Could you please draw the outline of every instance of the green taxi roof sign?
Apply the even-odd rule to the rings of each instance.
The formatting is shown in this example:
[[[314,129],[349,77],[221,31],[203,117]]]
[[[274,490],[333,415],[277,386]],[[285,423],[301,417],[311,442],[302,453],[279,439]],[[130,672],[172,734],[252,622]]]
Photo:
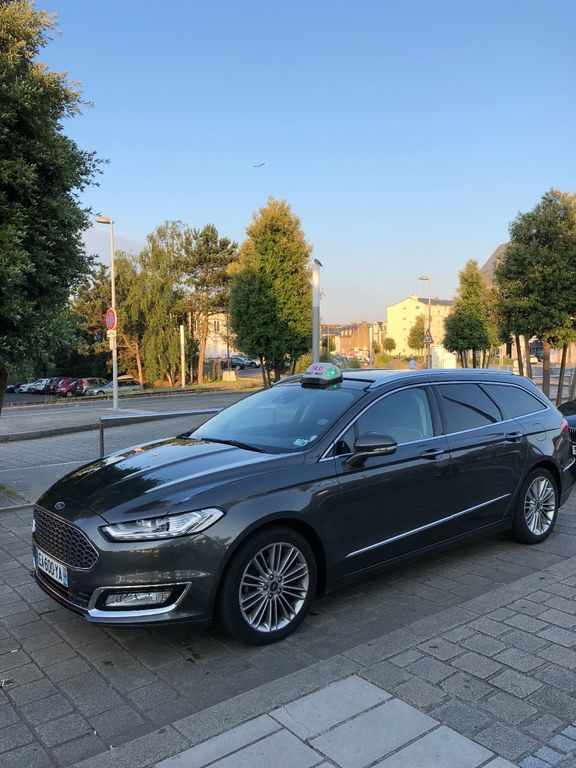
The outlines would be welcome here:
[[[301,382],[302,386],[325,386],[342,381],[343,378],[341,370],[335,365],[331,363],[314,363],[307,368],[302,377]]]

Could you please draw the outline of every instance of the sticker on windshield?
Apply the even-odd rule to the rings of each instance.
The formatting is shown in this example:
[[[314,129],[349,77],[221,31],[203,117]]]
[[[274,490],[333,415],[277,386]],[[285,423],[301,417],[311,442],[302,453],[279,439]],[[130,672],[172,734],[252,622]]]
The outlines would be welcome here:
[[[294,441],[293,445],[299,447],[303,447],[309,442],[307,439],[299,438],[295,440]]]

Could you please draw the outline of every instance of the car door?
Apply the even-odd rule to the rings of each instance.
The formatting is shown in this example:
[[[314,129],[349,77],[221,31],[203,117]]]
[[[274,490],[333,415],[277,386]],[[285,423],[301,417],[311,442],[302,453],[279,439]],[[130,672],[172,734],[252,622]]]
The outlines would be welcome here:
[[[524,468],[527,454],[527,438],[518,424],[511,420],[506,420],[499,406],[478,383],[455,382],[435,385],[452,461],[453,480],[452,486],[458,500],[458,528],[463,532],[498,522],[505,515]]]
[[[453,506],[451,489],[450,460],[446,438],[441,432],[437,409],[431,390],[427,385],[403,388],[383,395],[358,416],[336,442],[332,452],[341,489],[341,501],[336,523],[329,535],[338,570],[343,574],[362,570],[421,548],[447,535],[441,521],[450,517]],[[388,435],[398,442],[394,454],[369,456],[361,466],[353,466],[348,462],[357,436],[370,432]]]

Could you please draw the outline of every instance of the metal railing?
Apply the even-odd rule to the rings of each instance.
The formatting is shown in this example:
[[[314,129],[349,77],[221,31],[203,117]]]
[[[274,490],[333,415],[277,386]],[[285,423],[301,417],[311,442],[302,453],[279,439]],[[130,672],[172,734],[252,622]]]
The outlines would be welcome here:
[[[103,458],[105,454],[104,443],[104,429],[107,424],[114,424],[114,426],[119,426],[124,424],[160,420],[185,416],[204,415],[210,415],[218,413],[224,408],[204,408],[200,409],[154,412],[127,414],[118,414],[101,416],[99,426],[99,444],[100,458]]]

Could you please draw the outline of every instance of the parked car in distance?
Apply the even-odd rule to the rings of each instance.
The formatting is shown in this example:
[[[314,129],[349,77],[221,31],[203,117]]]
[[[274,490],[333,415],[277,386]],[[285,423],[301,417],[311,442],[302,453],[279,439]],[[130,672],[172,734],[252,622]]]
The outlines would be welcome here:
[[[36,380],[30,380],[20,384],[15,391],[21,393],[25,393],[30,392],[32,387]]]
[[[241,356],[245,362],[246,367],[250,368],[255,369],[260,367],[260,363],[259,359],[253,358],[249,358],[243,355]]]
[[[34,578],[44,591],[94,624],[113,626],[161,624],[186,620],[201,627],[216,617],[228,632],[246,642],[263,645],[285,638],[303,621],[315,596],[412,557],[425,555],[448,544],[459,546],[468,537],[508,531],[520,542],[533,545],[547,539],[571,490],[573,458],[566,420],[531,381],[508,372],[491,370],[341,371],[332,364],[313,364],[303,375],[289,376],[271,388],[246,397],[185,434],[132,447],[73,471],[48,490],[35,505],[33,536]]]
[[[229,367],[233,369],[236,368],[242,371],[248,364],[245,358],[239,355],[232,355],[229,357],[223,358],[221,362],[222,368],[223,370]]]
[[[61,376],[56,377],[51,377],[47,385],[46,392],[51,395],[56,395],[57,391],[57,388],[60,383],[65,377]]]
[[[141,391],[142,387],[137,380],[129,376],[118,376],[118,394],[136,391]],[[113,382],[111,381],[103,385],[90,386],[84,393],[86,395],[112,395],[113,391]]]
[[[19,381],[7,384],[5,388],[5,392],[8,393],[13,393],[19,391],[19,387],[27,382]]]
[[[64,377],[57,386],[56,391],[57,396],[65,398],[71,398],[78,394],[77,388],[78,378]]]
[[[44,393],[47,391],[47,387],[50,380],[50,378],[42,378],[37,380],[29,387],[28,391],[36,393]]]
[[[96,377],[91,377],[85,378],[78,379],[77,389],[77,393],[81,395],[85,395],[89,389],[96,387],[96,388],[105,386],[109,383],[107,379]]]

